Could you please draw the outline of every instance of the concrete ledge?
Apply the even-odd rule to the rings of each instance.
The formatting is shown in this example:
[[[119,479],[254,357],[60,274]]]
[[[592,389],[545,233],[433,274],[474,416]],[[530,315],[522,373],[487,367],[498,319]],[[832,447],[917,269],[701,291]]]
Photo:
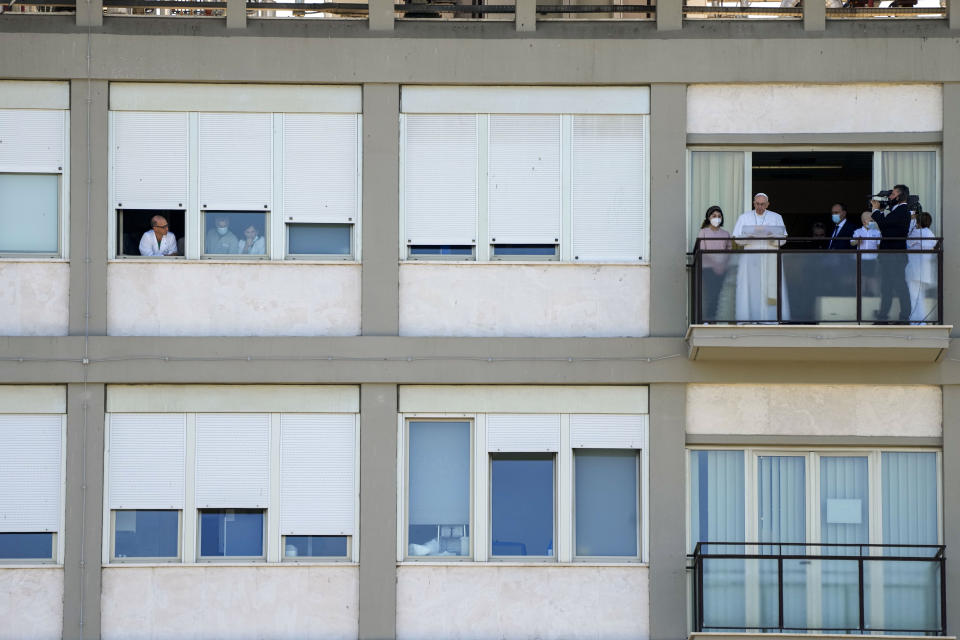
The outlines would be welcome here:
[[[686,335],[690,360],[753,360],[859,362],[938,362],[950,345],[951,325],[926,326],[870,325],[690,325]]]
[[[740,633],[724,632],[720,633],[696,632],[689,635],[689,640],[743,640],[755,638],[766,640],[818,640],[822,638],[829,638],[830,640],[859,639],[874,637],[886,640],[912,640],[918,636],[913,636],[874,634],[857,635],[839,634],[818,634],[770,633]],[[956,636],[940,636],[945,640],[956,640]]]

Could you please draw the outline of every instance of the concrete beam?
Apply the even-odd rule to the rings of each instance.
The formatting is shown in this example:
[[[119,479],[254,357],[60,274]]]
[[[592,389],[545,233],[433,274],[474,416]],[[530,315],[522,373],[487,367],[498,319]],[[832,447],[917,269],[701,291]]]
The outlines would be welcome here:
[[[809,0],[803,3],[803,19],[804,31],[809,32],[821,32],[825,31],[826,18],[825,3],[823,0]]]
[[[687,291],[686,250],[686,222],[683,211],[686,200],[686,86],[678,84],[654,84],[651,88],[651,122],[656,123],[650,134],[650,226],[651,248],[650,332],[652,336],[677,336],[686,333],[687,297],[683,292]]]
[[[360,486],[362,498],[360,504],[359,640],[389,640],[396,637],[396,567],[397,459],[397,386],[392,384],[363,384],[360,390]]]
[[[536,11],[537,0],[516,0],[515,15],[516,31],[521,32],[532,32],[536,30],[536,20],[537,16]]]
[[[65,528],[61,535],[65,535],[63,623],[62,637],[66,639],[98,640],[100,636],[101,564],[105,387],[101,384],[68,384],[67,386],[67,435],[66,439]]]
[[[685,474],[685,426],[686,386],[681,384],[656,384],[650,386],[650,417],[649,432],[650,464],[649,511],[651,518],[649,525],[650,576],[649,609],[650,640],[674,640],[686,638],[687,604],[685,530],[686,481]]]
[[[682,29],[683,15],[682,5],[684,0],[657,0],[656,21],[657,31],[674,31]]]
[[[108,101],[108,83],[103,80],[71,80],[70,141],[70,208],[69,235],[70,279],[68,331],[72,335],[107,335],[107,285],[108,171],[109,140]]]
[[[363,86],[363,186],[361,318],[361,331],[363,335],[397,335],[399,331],[399,134],[400,89],[398,84],[373,84]]]
[[[78,0],[76,4],[75,14],[76,20],[77,27],[100,27],[103,23],[103,4],[102,0]]]
[[[233,30],[240,29],[245,29],[247,26],[246,0],[227,0],[226,19],[227,29]]]
[[[368,19],[369,29],[372,31],[393,31],[395,21],[394,4],[394,0],[369,0]]]

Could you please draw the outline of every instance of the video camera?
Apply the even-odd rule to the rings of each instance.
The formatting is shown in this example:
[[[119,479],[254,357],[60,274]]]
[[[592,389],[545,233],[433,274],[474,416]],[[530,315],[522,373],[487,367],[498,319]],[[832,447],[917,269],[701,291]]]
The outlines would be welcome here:
[[[919,200],[919,196],[911,194],[907,198],[907,205],[910,211],[918,213],[922,212],[923,210],[922,206]],[[879,193],[870,196],[871,199],[880,201],[884,206],[889,202],[889,197],[892,193],[892,190],[885,190],[877,192]]]

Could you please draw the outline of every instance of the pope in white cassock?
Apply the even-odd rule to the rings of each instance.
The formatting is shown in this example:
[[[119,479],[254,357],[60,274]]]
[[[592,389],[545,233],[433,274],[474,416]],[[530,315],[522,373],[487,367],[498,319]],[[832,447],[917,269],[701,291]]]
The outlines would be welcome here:
[[[782,241],[765,237],[778,238],[787,236],[782,217],[777,213],[767,210],[769,200],[766,194],[759,193],[754,196],[754,210],[743,213],[737,220],[733,234],[735,241],[744,248],[745,252],[738,255],[736,298],[736,318],[738,322],[777,322],[777,263],[775,252],[751,255],[750,251],[778,249]],[[789,309],[786,285],[781,283],[781,320],[789,320]]]

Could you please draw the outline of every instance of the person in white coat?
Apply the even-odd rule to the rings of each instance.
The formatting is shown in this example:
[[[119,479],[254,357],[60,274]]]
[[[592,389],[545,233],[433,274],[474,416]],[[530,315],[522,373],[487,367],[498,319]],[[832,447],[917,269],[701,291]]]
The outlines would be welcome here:
[[[260,235],[257,229],[254,225],[249,225],[244,231],[244,237],[238,241],[238,253],[250,255],[265,255],[265,241],[264,237]]]
[[[782,217],[777,213],[768,210],[769,198],[765,193],[757,193],[753,199],[754,210],[743,213],[737,220],[733,234],[735,241],[746,250],[738,256],[736,302],[736,318],[738,322],[777,322],[777,262],[775,253],[769,253],[750,255],[750,251],[777,250],[782,242],[777,239],[768,239],[768,237],[786,237],[786,232]],[[785,282],[781,286],[781,320],[789,320],[789,307]],[[763,233],[762,227],[771,227],[770,234]],[[748,235],[747,228],[752,232]]]
[[[920,212],[916,217],[916,226],[910,231],[906,245],[909,252],[905,273],[911,304],[910,318],[911,323],[923,323],[929,321],[926,305],[926,297],[927,289],[936,284],[936,255],[932,253],[912,253],[912,251],[927,250],[933,250],[937,244],[933,233],[929,228],[932,223],[932,216],[926,212]],[[930,315],[935,317],[935,312],[931,311]]]
[[[139,245],[139,251],[141,256],[167,256],[176,255],[178,251],[178,245],[174,234],[169,231],[169,224],[165,217],[160,215],[156,215],[151,218],[151,230],[146,231],[141,238]]]

